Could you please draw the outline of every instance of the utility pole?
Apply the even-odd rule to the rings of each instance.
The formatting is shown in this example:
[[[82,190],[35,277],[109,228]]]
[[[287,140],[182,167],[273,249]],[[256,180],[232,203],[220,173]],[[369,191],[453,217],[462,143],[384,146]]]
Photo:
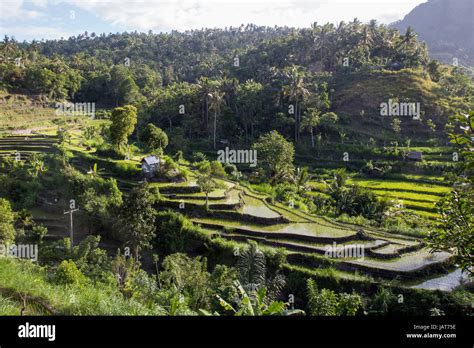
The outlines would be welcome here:
[[[69,208],[70,206],[70,210],[66,212],[64,212],[64,215],[69,214],[70,216],[70,237],[71,245],[70,247],[72,253],[73,249],[73,213],[79,210],[79,209],[76,208],[75,201],[76,200],[72,199],[71,198]]]

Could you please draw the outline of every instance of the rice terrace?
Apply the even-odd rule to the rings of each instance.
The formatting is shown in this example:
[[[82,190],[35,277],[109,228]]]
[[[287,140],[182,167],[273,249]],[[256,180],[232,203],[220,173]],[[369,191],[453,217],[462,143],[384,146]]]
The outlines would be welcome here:
[[[244,25],[237,27],[164,32],[82,33],[68,38],[19,41],[8,35],[0,42],[0,316],[61,315],[251,316],[270,315],[313,316],[472,315],[474,302],[472,275],[474,238],[473,221],[474,79],[435,43],[421,41],[416,29],[356,20],[332,24],[314,24],[301,27]],[[465,65],[473,64],[466,52]],[[465,2],[447,1],[455,7]]]

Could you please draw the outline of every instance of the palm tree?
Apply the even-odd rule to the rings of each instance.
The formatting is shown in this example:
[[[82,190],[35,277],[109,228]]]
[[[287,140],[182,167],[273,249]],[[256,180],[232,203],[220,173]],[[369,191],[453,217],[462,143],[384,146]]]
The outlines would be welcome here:
[[[308,188],[307,184],[311,177],[310,175],[307,166],[302,169],[298,168],[297,173],[297,175],[295,179],[298,189],[298,193],[300,194],[308,190]]]
[[[260,94],[263,89],[263,85],[259,83],[252,80],[247,80],[246,82],[238,86],[237,93],[237,101],[236,105],[238,105],[237,114],[239,118],[243,124],[245,132],[245,137],[246,143],[248,140],[248,129],[250,124],[251,136],[252,138],[254,134],[255,123],[258,127],[258,114],[260,107],[259,103],[260,99]]]
[[[209,93],[209,109],[214,111],[213,133],[213,148],[216,149],[216,141],[217,121],[217,116],[220,112],[221,111],[221,107],[224,101],[224,93],[217,89]]]
[[[415,33],[414,29],[410,26],[409,26],[406,31],[404,36],[403,36],[401,41],[400,43],[406,46],[412,46],[416,41],[417,34]]]
[[[35,62],[38,56],[40,49],[40,47],[37,41],[35,40],[33,40],[29,46],[27,50],[27,59],[30,61]]]
[[[315,108],[308,108],[303,115],[302,126],[303,129],[307,129],[306,128],[310,130],[311,140],[312,147],[314,148],[315,144],[314,139],[314,127],[318,126],[320,122],[320,112]]]
[[[35,153],[33,153],[29,158],[29,164],[31,165],[31,169],[34,177],[38,177],[38,175],[46,172],[47,168],[45,163],[41,156]]]
[[[209,94],[211,90],[211,85],[210,81],[208,77],[203,77],[203,76],[199,78],[197,82],[198,90],[200,97],[203,101],[202,108],[202,121],[205,127],[206,131],[208,130],[208,125],[209,103]]]
[[[304,80],[304,73],[296,66],[292,66],[291,68],[287,69],[284,74],[289,81],[288,85],[284,86],[283,91],[284,95],[288,97],[290,101],[295,102],[295,107],[294,111],[295,115],[295,142],[297,143],[299,139],[301,118],[301,105],[304,99],[309,93],[306,87]]]
[[[17,51],[18,47],[16,42],[15,39],[10,39],[6,34],[3,41],[2,50],[5,54],[5,57],[7,57],[14,54]]]
[[[375,296],[371,302],[370,309],[371,312],[375,314],[385,314],[389,311],[389,307],[394,300],[394,296],[390,289],[384,288],[385,287],[380,287],[375,295]]]
[[[263,253],[258,247],[257,243],[254,241],[249,241],[248,247],[242,251],[236,265],[237,273],[238,271],[238,280],[245,290],[251,292],[257,292],[262,288],[266,288],[268,299],[272,301],[279,297],[283,288],[284,288],[286,282],[284,276],[278,273],[272,278],[267,278],[267,271],[265,255]]]
[[[236,267],[238,271],[240,283],[246,288],[252,287],[257,288],[265,284],[266,268],[266,261],[265,256],[261,250],[259,250],[257,243],[252,241],[246,249],[242,251],[237,263]]]
[[[220,84],[223,91],[225,95],[224,94],[225,101],[227,106],[231,108],[233,107],[232,103],[233,99],[235,102],[235,97],[239,82],[236,78],[229,79],[225,73],[220,80]]]
[[[325,66],[324,61],[327,56],[330,56],[329,52],[328,47],[331,42],[332,39],[330,34],[334,31],[334,26],[332,23],[328,23],[321,26],[320,26],[317,34],[316,37],[319,42],[319,47],[321,52],[321,56],[320,60],[323,65],[324,68]]]
[[[373,42],[372,39],[372,33],[369,28],[368,26],[364,26],[362,30],[362,45],[365,56],[364,55],[365,61],[366,62],[370,61],[371,50],[371,46]]]
[[[341,140],[341,144],[345,143],[344,142],[344,140],[347,136],[347,133],[343,130],[339,130],[338,132]]]

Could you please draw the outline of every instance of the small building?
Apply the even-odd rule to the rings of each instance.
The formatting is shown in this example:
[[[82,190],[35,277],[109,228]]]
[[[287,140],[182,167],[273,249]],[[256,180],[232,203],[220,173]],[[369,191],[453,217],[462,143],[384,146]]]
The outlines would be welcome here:
[[[417,161],[422,161],[423,159],[422,152],[416,151],[411,151],[407,153],[407,158],[408,160]]]
[[[396,61],[390,64],[390,70],[398,71],[402,69],[403,67],[401,63],[397,61]]]
[[[142,159],[141,162],[142,173],[145,177],[150,178],[154,176],[159,167],[161,161],[159,157],[153,156],[149,156]]]

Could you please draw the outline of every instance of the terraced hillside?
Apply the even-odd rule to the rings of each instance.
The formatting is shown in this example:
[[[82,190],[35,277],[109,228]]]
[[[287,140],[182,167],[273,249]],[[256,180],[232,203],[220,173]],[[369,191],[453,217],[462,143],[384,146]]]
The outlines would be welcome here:
[[[430,217],[438,217],[435,205],[444,195],[450,191],[450,186],[442,182],[438,184],[429,184],[412,180],[382,180],[360,179],[354,179],[353,182],[372,190],[378,195],[382,197],[387,197],[408,210],[420,215]]]
[[[52,104],[47,99],[45,96],[29,96],[14,94],[10,94],[0,91],[0,133],[5,132],[17,134],[31,134],[32,131],[48,129],[56,126],[55,123],[65,118],[56,114]]]
[[[440,180],[433,180],[430,184],[425,181],[431,176],[418,176],[418,178],[380,179],[373,179],[356,177],[349,180],[348,184],[356,184],[368,188],[382,198],[386,197],[394,204],[404,209],[417,215],[432,219],[439,217],[435,205],[444,195],[450,191],[450,185]],[[326,190],[326,186],[318,182],[313,182],[308,183],[312,189],[312,194],[325,194]]]
[[[313,215],[272,200],[269,196],[254,191],[248,187],[228,180],[216,179],[220,186],[209,194],[209,209],[206,209],[206,196],[197,184],[194,167],[187,165],[191,174],[186,181],[150,183],[159,188],[162,198],[156,209],[174,209],[190,217],[195,224],[199,225],[212,236],[237,242],[252,240],[271,248],[283,248],[288,254],[288,263],[310,269],[325,267],[321,262],[321,257],[329,262],[331,266],[349,278],[356,274],[366,274],[377,278],[394,279],[410,284],[422,282],[426,277],[445,272],[451,265],[450,255],[446,253],[430,253],[421,240],[371,228],[335,222],[327,218]],[[417,178],[399,180],[372,180],[353,177],[352,181],[372,189],[379,194],[403,200],[407,208],[419,213],[435,214],[431,207],[449,188],[435,177],[422,184],[416,182]],[[121,189],[125,194],[141,180],[138,170],[140,153],[129,160],[115,160],[103,157],[81,145],[81,126],[73,129],[73,138],[68,146],[74,155],[70,162],[84,174],[96,163],[101,170],[95,175],[116,178]],[[0,140],[0,151],[5,156],[10,156],[18,150],[25,160],[31,153],[48,153],[55,150],[57,136],[48,131],[44,134],[3,136]],[[38,221],[48,227],[51,239],[68,237],[68,222],[61,213],[65,202],[50,202],[34,209],[33,214]],[[78,241],[87,236],[87,230],[79,226],[76,237]],[[113,250],[115,246],[113,242],[104,240],[102,247]],[[312,183],[314,189],[322,188],[320,183]],[[130,170],[120,171],[124,165]]]
[[[396,278],[413,281],[426,275],[443,271],[450,263],[450,255],[446,253],[430,254],[421,240],[352,225],[337,223],[325,218],[314,216],[270,201],[267,197],[256,194],[245,187],[229,183],[225,191],[220,190],[212,193],[208,212],[205,208],[205,198],[201,192],[183,193],[183,187],[197,187],[191,182],[189,186],[160,185],[165,197],[163,204],[192,216],[192,221],[222,238],[237,241],[254,240],[261,244],[273,247],[284,248],[291,255],[290,260],[296,264],[318,267],[311,263],[311,255],[329,256],[335,267],[342,271],[367,273],[374,276],[392,279]],[[340,252],[339,256],[330,254],[331,251]],[[239,196],[239,202],[234,201]],[[363,255],[359,254],[362,249]]]
[[[0,137],[0,157],[11,157],[20,160],[24,160],[34,153],[50,153],[56,150],[54,146],[58,140],[56,136],[40,135],[12,135]]]

